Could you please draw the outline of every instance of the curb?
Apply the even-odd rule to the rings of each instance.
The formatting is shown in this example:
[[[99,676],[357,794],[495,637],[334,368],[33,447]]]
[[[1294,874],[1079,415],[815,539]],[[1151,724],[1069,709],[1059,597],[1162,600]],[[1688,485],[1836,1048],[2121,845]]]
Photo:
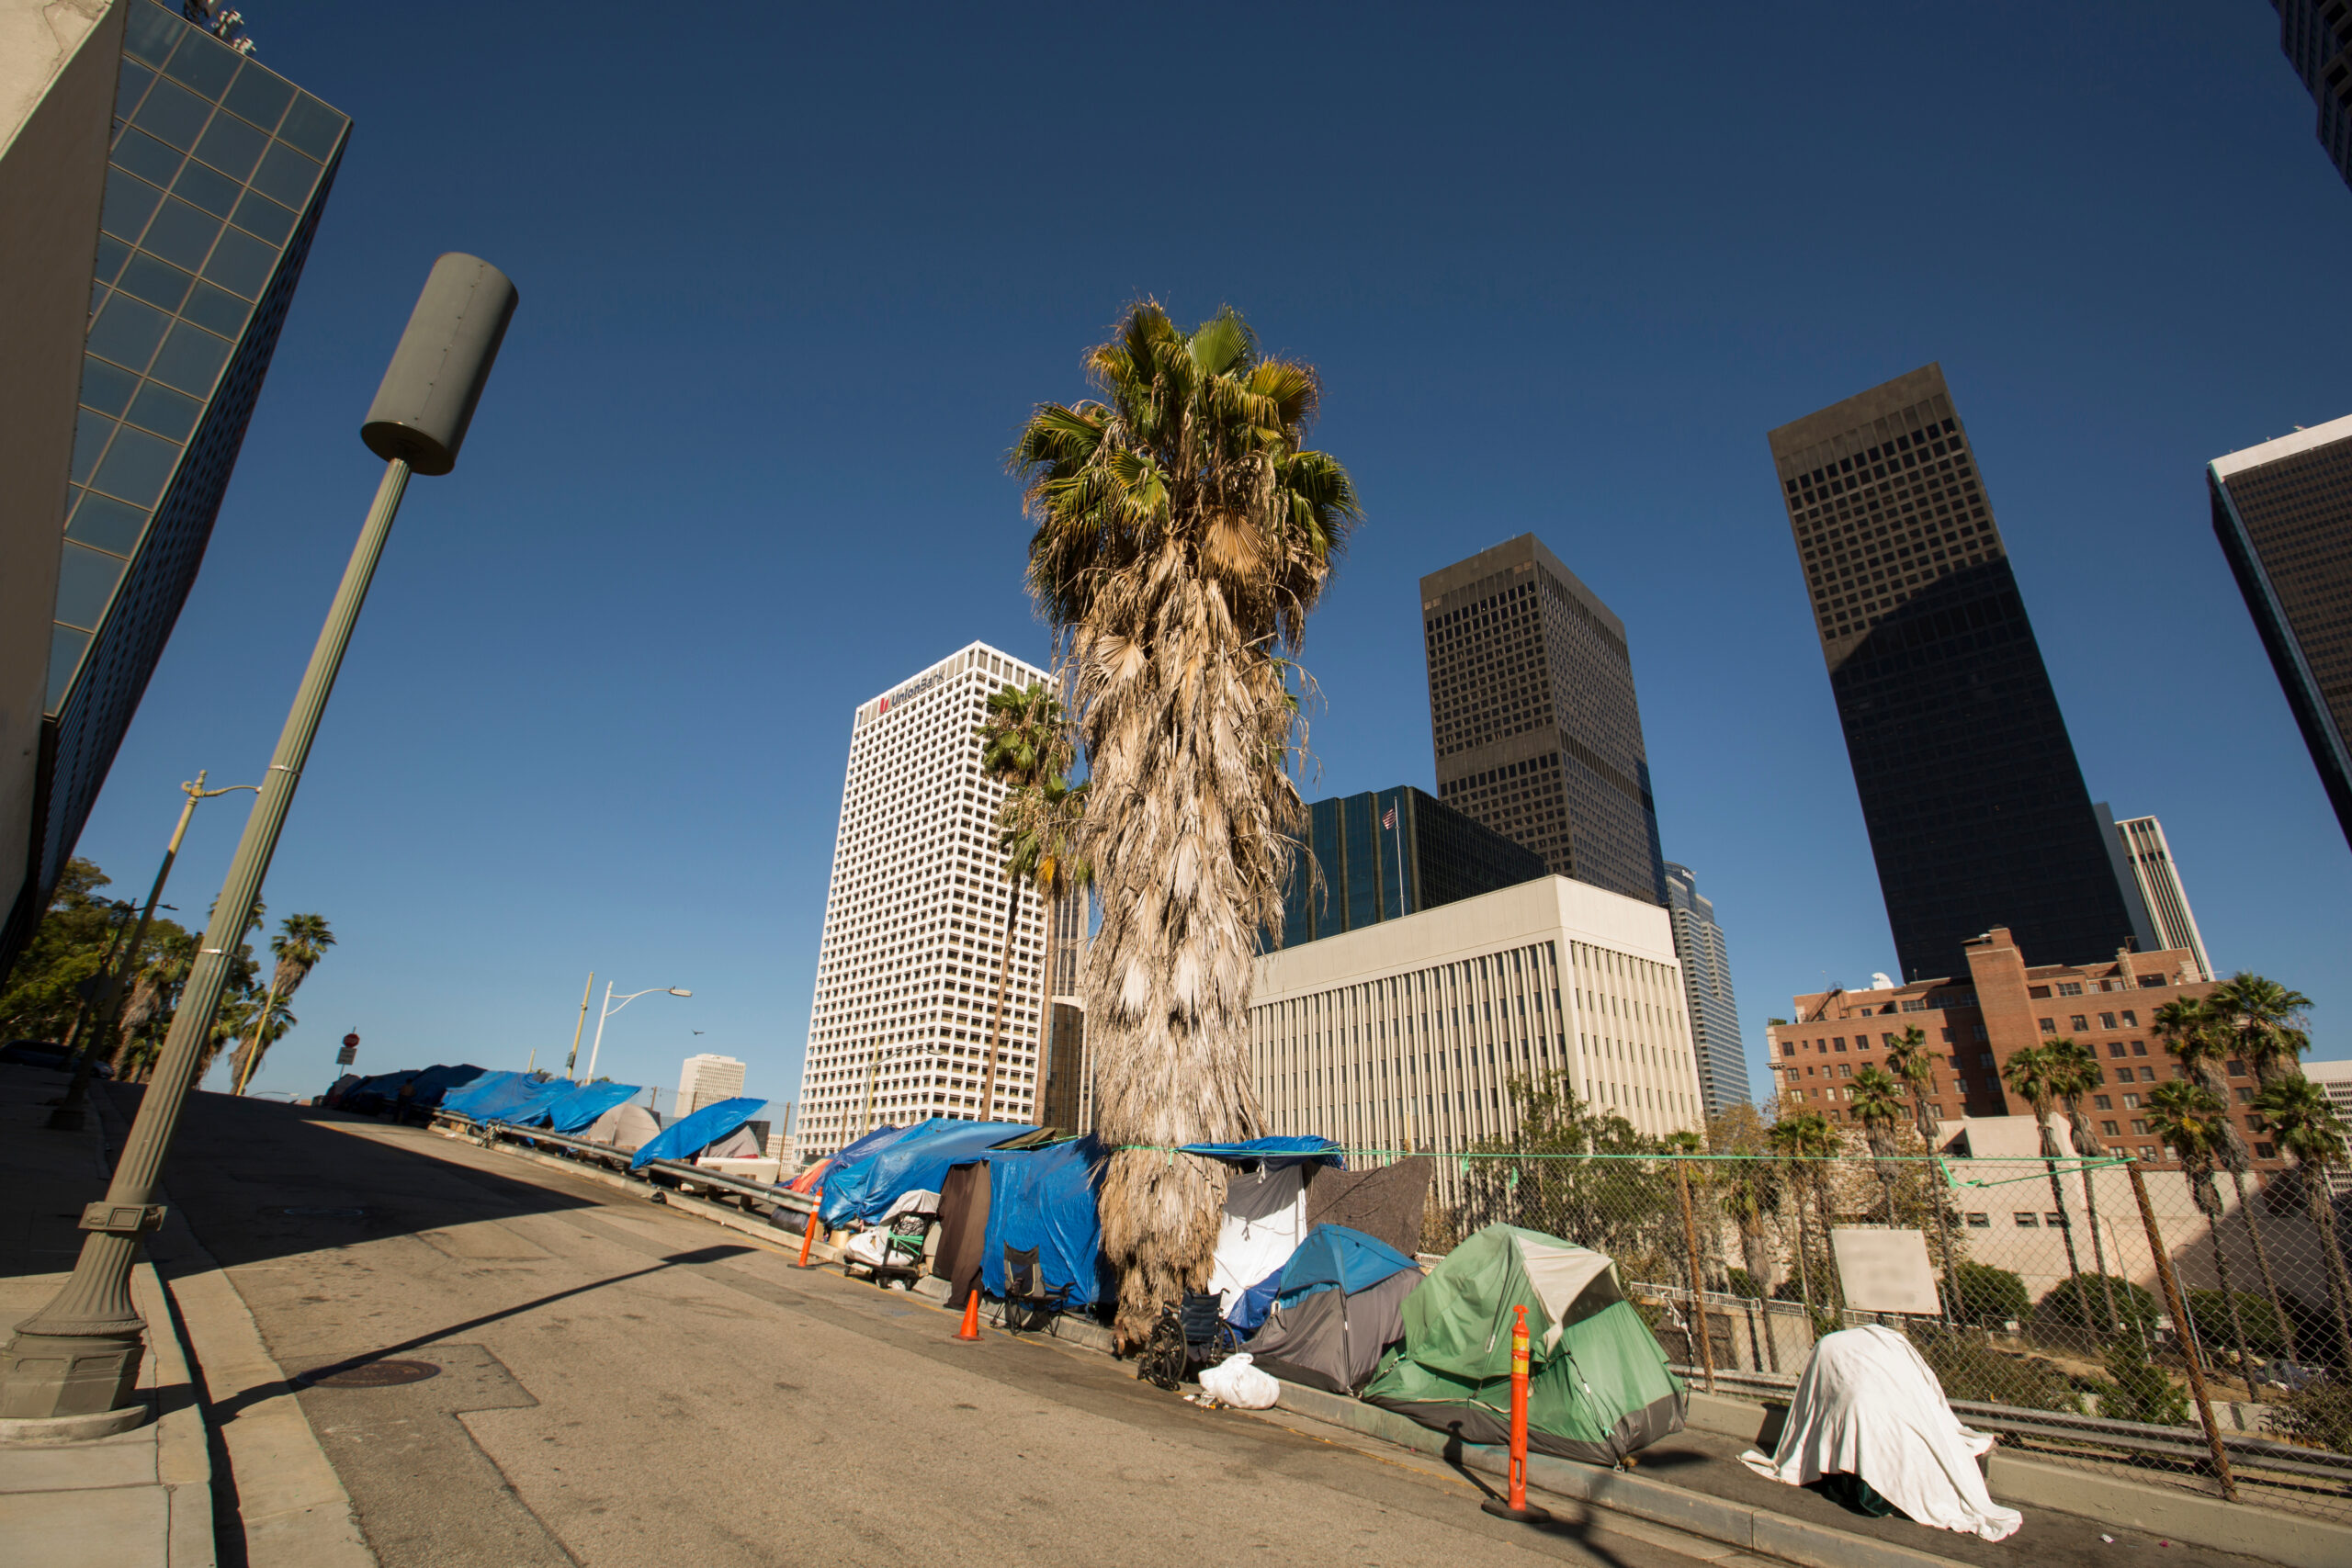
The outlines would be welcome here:
[[[1805,1568],[1965,1568],[1954,1560],[1830,1529],[1633,1474],[1530,1452],[1527,1481],[1535,1489]],[[1441,1458],[1453,1449],[1464,1467],[1497,1476],[1508,1475],[1509,1451],[1493,1446],[1463,1443],[1395,1413],[1359,1401],[1284,1382],[1277,1408]]]

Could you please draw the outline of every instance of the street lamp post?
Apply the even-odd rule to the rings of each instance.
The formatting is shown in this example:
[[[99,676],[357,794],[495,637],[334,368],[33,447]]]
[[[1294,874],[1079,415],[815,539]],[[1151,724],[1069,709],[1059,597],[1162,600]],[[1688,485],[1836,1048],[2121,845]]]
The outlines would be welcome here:
[[[129,1273],[145,1235],[161,1224],[164,1210],[153,1201],[159,1172],[215,1019],[232,960],[259,895],[316,731],[412,472],[440,476],[451,470],[515,305],[517,292],[502,272],[477,258],[452,253],[437,258],[361,430],[362,439],[385,463],[383,478],[335,594],[212,912],[164,1048],[103,1200],[86,1206],[79,1223],[86,1236],[72,1278],[42,1310],[19,1325],[0,1358],[0,1418],[70,1419],[69,1429],[92,1437],[133,1425],[144,1415],[132,1402],[143,1351],[144,1325],[129,1296]]]
[[[201,800],[242,790],[259,791],[260,786],[242,784],[205,790],[206,770],[200,770],[195,781],[180,785],[187,796],[121,964],[110,968],[99,1003],[104,1010],[104,1021],[81,1052],[68,1092],[48,1119],[47,1127],[57,1130],[77,1130],[83,1126],[87,1087],[98,1054],[114,1036],[128,996],[130,976],[136,969],[147,931],[197,806]]]
[[[599,1017],[599,1024],[592,1047],[591,1059],[588,1069],[589,1081],[594,1081],[596,1064],[605,1021],[639,997],[658,992],[684,998],[693,996],[690,989],[673,987],[653,987],[623,996],[616,1006],[612,995],[613,983],[609,981]],[[576,1059],[576,1041],[573,1054]]]

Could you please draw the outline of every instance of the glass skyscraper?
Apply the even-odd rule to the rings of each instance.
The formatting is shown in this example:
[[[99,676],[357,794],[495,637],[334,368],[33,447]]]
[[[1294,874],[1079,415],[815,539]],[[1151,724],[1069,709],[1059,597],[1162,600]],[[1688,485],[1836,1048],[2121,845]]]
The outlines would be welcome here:
[[[1289,947],[1540,878],[1549,874],[1543,857],[1418,790],[1408,786],[1313,802],[1306,837],[1286,887],[1283,937],[1268,948]]]
[[[55,608],[31,873],[9,931],[18,942],[30,931],[75,843],[198,571],[349,132],[350,118],[153,0],[126,0],[127,15]]]
[[[1625,629],[1621,620],[1531,533],[1424,577],[1420,584],[1438,790],[1442,802],[1544,857],[1551,872],[1662,907],[1666,901],[1663,860]]]
[[[2352,0],[2272,0],[2280,18],[2280,46],[2313,98],[2318,111],[2315,133],[2342,177],[2352,186]]]
[[[1694,874],[1686,867],[1668,862],[1665,867],[1670,918],[1690,1014],[1691,1038],[1704,1109],[1709,1116],[1750,1100],[1750,1089],[1725,941],[1710,899],[1697,893]]]
[[[2007,926],[2037,963],[2077,964],[2110,958],[2134,936],[2096,815],[1965,434],[1939,367],[1932,364],[1770,432],[1770,442],[1845,739],[1905,981],[1969,974],[1962,943],[1996,926]]]

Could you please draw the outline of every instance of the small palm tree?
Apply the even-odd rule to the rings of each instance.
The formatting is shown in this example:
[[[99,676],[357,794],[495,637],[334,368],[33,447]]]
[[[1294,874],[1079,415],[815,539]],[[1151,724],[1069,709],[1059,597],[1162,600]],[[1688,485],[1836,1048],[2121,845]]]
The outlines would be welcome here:
[[[2226,1102],[2200,1083],[2178,1078],[2156,1086],[2147,1100],[2151,1126],[2181,1165],[2195,1205],[2207,1219],[2218,1278],[2249,1399],[2258,1399],[2257,1380],[2231,1275],[2228,1249],[2220,1230],[2225,1207],[2214,1181],[2220,1148],[2228,1135]]]
[[[1823,1281],[1830,1299],[1818,1307],[1811,1287],[1805,1197],[1811,1195],[1822,1234],[1823,1258],[1829,1258],[1831,1217],[1828,1202],[1828,1162],[1843,1150],[1839,1135],[1819,1111],[1804,1108],[1782,1116],[1767,1130],[1770,1145],[1786,1160],[1790,1181],[1797,1190],[1798,1253],[1801,1289],[1817,1334],[1835,1327],[1841,1294],[1831,1269]]]
[[[2259,1084],[2265,1087],[2301,1075],[2296,1056],[2307,1039],[2297,1025],[2312,1004],[2308,997],[2262,976],[2243,971],[2215,987],[2205,1000],[2239,1056],[2247,1063]]]
[[[2296,1158],[2299,1180],[2310,1219],[2317,1232],[2330,1272],[2329,1289],[2343,1359],[2341,1365],[2352,1369],[2352,1287],[2336,1234],[2328,1172],[2331,1168],[2346,1163],[2346,1128],[2324,1089],[2300,1075],[2268,1084],[2255,1099],[2253,1108],[2266,1119],[2277,1142]]]
[[[1261,931],[1278,931],[1305,807],[1288,771],[1301,739],[1291,675],[1306,624],[1361,513],[1351,479],[1335,458],[1305,445],[1321,391],[1311,367],[1262,354],[1248,325],[1229,309],[1186,333],[1155,302],[1138,302],[1085,363],[1102,400],[1037,406],[1010,456],[1035,525],[1027,570],[1033,598],[1066,652],[1090,787],[1081,848],[1102,887],[1102,919],[1084,981],[1101,1136],[1114,1148],[1100,1184],[1103,1258],[1121,1278],[1116,1331],[1126,1344],[1143,1341],[1168,1305],[1204,1281],[1223,1213],[1225,1168],[1215,1162],[1164,1152],[1195,1141],[1248,1138],[1262,1129],[1247,1032],[1251,972]]]
[[[2064,1108],[2077,1159],[2086,1160],[2103,1155],[2105,1150],[2083,1106],[2084,1098],[2105,1082],[2105,1075],[2094,1047],[2064,1036],[2045,1040],[2041,1046],[2045,1057],[2044,1076]],[[2120,1333],[2121,1325],[2115,1302],[2113,1282],[2105,1261],[2093,1168],[2086,1163],[2076,1170],[2083,1189],[2096,1269],[2099,1276],[2107,1307],[2109,1333]]]
[[[112,1063],[119,1078],[143,1081],[193,964],[199,939],[175,924],[161,926],[153,932],[123,1010]]]
[[[2001,1074],[2011,1091],[2028,1101],[2035,1117],[2053,1207],[2058,1215],[2080,1323],[2086,1327],[2093,1322],[2082,1278],[2072,1224],[2067,1221],[2062,1187],[2056,1162],[2061,1156],[2050,1117],[2064,1068],[2044,1043],[2015,1052],[2002,1066]]]
[[[989,695],[985,718],[977,732],[982,745],[982,770],[1009,792],[999,817],[1000,845],[1008,854],[1002,872],[1009,885],[1000,960],[983,1071],[980,1121],[993,1120],[1003,1014],[1007,1004],[1017,919],[1027,875],[1011,859],[1010,844],[1019,835],[1014,819],[1023,809],[1023,796],[1042,791],[1047,780],[1058,784],[1070,759],[1067,723],[1060,705],[1043,682],[1033,682],[1025,688],[1001,687]],[[1053,906],[1048,901],[1046,954],[1051,955]],[[1046,1009],[1041,1009],[1038,1040],[1043,1047]]]
[[[1937,1059],[1919,1027],[1910,1025],[1885,1050],[1885,1068],[1906,1085],[1911,1100],[1912,1114],[1922,1141],[1932,1153],[1939,1141],[1939,1124],[1937,1113],[1928,1097],[1932,1091],[1933,1073]]]
[[[2215,1152],[2220,1166],[2230,1174],[2241,1218],[2247,1230],[2257,1267],[2289,1361],[2300,1359],[2294,1327],[2269,1259],[2266,1238],[2246,1181],[2252,1156],[2233,1120],[2227,1113],[2228,1089],[2222,1064],[2236,1043],[2234,1015],[2205,999],[2182,998],[2159,1007],[2153,1016],[2154,1027],[2181,1067],[2223,1108]]]
[[[235,1094],[243,1094],[269,1045],[297,1021],[284,1010],[307,976],[336,941],[325,918],[313,912],[286,916],[270,945],[277,963],[264,998],[254,1012],[242,1049],[232,1060]]]
[[[1770,1258],[1765,1226],[1780,1214],[1785,1185],[1780,1168],[1771,1161],[1753,1158],[1737,1161],[1724,1181],[1724,1206],[1739,1235],[1744,1267],[1758,1300],[1770,1291]],[[1777,1347],[1770,1332],[1769,1314],[1762,1345],[1770,1371],[1779,1371]]]
[[[1852,1086],[1851,1098],[1855,1116],[1864,1127],[1864,1136],[1873,1156],[1874,1172],[1884,1189],[1888,1225],[1895,1224],[1895,1186],[1900,1171],[1894,1159],[1895,1149],[1894,1129],[1906,1114],[1903,1085],[1895,1077],[1873,1064],[1859,1069]]]
[[[1091,886],[1091,870],[1075,852],[1075,842],[1083,820],[1086,784],[1071,786],[1058,776],[1049,776],[1040,784],[1023,786],[1008,796],[1001,818],[1000,844],[1009,878],[1032,889],[1046,910],[1046,942],[1039,976],[1040,1053],[1037,1077],[1043,1084],[1050,1069],[1051,970],[1057,938],[1056,928],[1059,906],[1070,892]],[[992,1075],[995,1059],[992,1050],[988,1063]]]

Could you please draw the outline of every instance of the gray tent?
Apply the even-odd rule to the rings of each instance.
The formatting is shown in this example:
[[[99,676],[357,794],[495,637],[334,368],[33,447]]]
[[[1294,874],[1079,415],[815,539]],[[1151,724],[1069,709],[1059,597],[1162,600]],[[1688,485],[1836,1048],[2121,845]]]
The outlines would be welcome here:
[[[1424,1279],[1416,1264],[1377,1239],[1342,1225],[1318,1224],[1283,1269],[1276,1301],[1266,1321],[1247,1345],[1254,1364],[1276,1377],[1341,1394],[1352,1394],[1372,1378],[1385,1350],[1403,1337],[1402,1305]]]
[[[626,1153],[633,1153],[660,1131],[661,1122],[654,1113],[634,1103],[626,1103],[606,1111],[580,1135],[586,1141],[605,1145]]]

